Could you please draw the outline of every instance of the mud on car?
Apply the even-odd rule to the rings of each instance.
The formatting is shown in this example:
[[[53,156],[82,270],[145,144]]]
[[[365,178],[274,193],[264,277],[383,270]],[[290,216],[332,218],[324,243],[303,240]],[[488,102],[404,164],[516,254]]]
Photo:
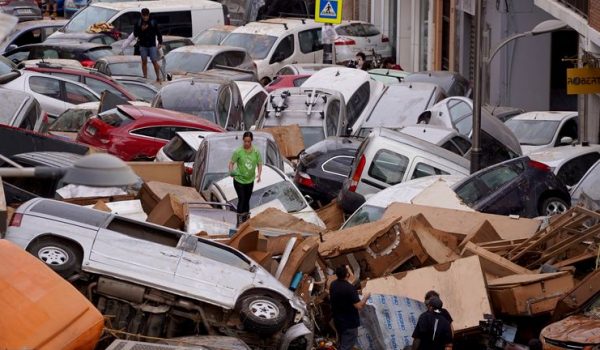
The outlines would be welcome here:
[[[37,198],[26,202],[15,213],[4,238],[20,246],[44,262],[55,271],[78,287],[109,320],[109,327],[135,334],[167,338],[207,334],[237,336],[251,346],[262,349],[309,349],[312,344],[312,328],[305,304],[266,270],[239,251],[225,245],[164,227],[121,217],[117,215],[53,200]]]

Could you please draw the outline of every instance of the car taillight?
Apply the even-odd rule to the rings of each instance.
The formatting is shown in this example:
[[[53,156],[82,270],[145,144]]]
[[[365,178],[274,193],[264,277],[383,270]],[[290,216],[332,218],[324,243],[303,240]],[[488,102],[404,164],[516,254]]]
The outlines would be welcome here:
[[[10,221],[9,226],[12,227],[20,227],[22,220],[23,214],[19,213],[14,213]]]
[[[296,174],[295,178],[297,183],[307,187],[314,187],[315,185],[310,176],[307,174],[303,172],[298,171]]]
[[[530,167],[544,172],[550,172],[551,170],[551,168],[547,165],[543,163],[532,160],[530,160],[528,164]]]
[[[389,38],[387,36],[383,35],[382,34],[381,41],[383,43],[387,43],[389,42]]]
[[[12,0],[0,0],[0,6],[4,6],[9,4]]]
[[[343,38],[337,38],[334,43],[336,47],[337,46],[343,46],[350,45],[354,45],[357,43],[353,40],[348,38]]]
[[[364,155],[362,155],[360,159],[356,169],[351,179],[351,182],[349,187],[349,191],[354,192],[355,192],[359,181],[361,177],[366,163],[366,159]]]
[[[47,112],[43,111],[42,118],[42,122],[45,124],[49,124],[49,116]]]
[[[187,167],[186,165],[185,169],[185,173],[188,175],[192,175],[193,171],[193,168],[191,167]]]
[[[88,68],[93,68],[95,64],[95,61],[87,59],[85,60],[80,61],[81,65]]]

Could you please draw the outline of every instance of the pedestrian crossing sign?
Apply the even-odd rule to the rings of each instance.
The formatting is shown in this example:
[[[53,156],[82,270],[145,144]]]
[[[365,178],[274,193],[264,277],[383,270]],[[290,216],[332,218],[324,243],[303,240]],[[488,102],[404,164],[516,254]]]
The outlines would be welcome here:
[[[318,22],[323,23],[340,24],[342,20],[342,0],[316,0],[315,9],[315,21]]]

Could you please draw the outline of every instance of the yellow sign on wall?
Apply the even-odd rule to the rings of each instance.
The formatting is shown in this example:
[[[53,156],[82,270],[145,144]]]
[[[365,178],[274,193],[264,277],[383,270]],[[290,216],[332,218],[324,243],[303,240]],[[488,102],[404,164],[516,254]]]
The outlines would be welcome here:
[[[342,8],[343,0],[316,0],[315,7],[315,22],[335,24],[340,24],[342,20]]]
[[[600,93],[600,68],[575,68],[571,69],[567,69],[567,94],[571,95],[574,94],[587,94]]]

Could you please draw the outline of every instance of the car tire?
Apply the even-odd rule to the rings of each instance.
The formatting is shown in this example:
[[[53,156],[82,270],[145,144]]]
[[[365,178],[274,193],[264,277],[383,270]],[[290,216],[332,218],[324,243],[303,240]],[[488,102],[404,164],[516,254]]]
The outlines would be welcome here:
[[[542,216],[550,216],[562,213],[566,211],[569,207],[568,203],[562,199],[558,197],[547,197],[541,204],[539,208],[539,214]]]
[[[51,238],[43,238],[35,241],[28,247],[28,251],[47,265],[51,269],[66,279],[76,273],[81,267],[82,257],[80,251],[74,244],[63,241],[59,239]]]
[[[279,301],[271,297],[264,295],[252,295],[244,297],[240,303],[240,317],[245,329],[252,332],[262,335],[270,335],[282,329],[286,322],[287,316],[287,311],[284,305]]]

